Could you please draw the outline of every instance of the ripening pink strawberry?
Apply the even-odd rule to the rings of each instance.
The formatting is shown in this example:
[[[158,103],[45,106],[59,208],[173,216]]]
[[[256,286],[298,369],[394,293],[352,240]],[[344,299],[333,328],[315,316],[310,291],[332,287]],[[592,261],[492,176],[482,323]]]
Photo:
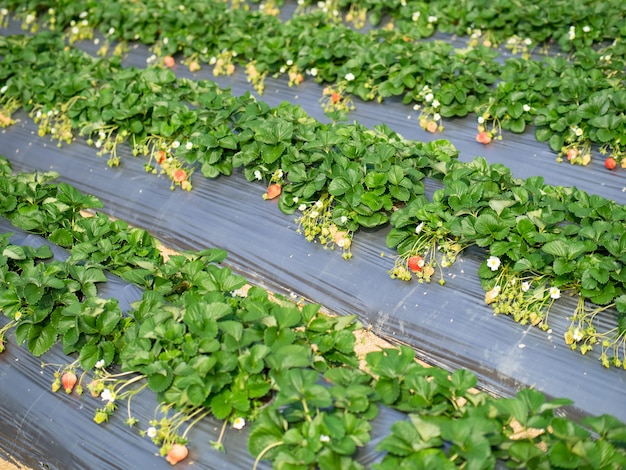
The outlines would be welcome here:
[[[269,185],[266,196],[266,199],[273,199],[277,197],[281,194],[282,190],[281,186],[276,183],[274,183]]]
[[[168,452],[166,458],[167,462],[174,465],[183,460],[188,456],[188,451],[187,447],[181,444],[176,443],[172,445],[172,446]]]
[[[167,155],[165,151],[163,150],[158,150],[155,155],[156,160],[158,164],[163,164],[165,161],[167,157]]]
[[[187,173],[186,171],[182,169],[177,169],[173,176],[173,181],[177,183],[181,183],[187,180]]]
[[[66,393],[70,394],[72,391],[77,381],[77,378],[74,372],[70,371],[66,371],[63,375],[61,379],[61,382]]]
[[[434,121],[429,121],[426,126],[426,130],[429,132],[434,133],[438,130],[438,126],[436,122]]]
[[[491,143],[492,139],[491,135],[487,132],[483,131],[478,133],[476,137],[476,141],[480,143],[485,145]]]
[[[578,156],[579,153],[577,148],[570,148],[567,152],[567,157],[568,161],[570,161],[574,158]]]

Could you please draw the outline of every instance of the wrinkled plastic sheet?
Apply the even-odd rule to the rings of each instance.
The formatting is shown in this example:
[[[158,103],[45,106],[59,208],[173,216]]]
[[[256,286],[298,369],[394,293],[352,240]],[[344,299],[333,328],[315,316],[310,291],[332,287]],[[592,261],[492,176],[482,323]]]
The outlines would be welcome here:
[[[567,397],[575,403],[564,411],[572,418],[608,413],[626,422],[625,371],[601,367],[597,354],[572,352],[562,339],[577,300],[565,295],[553,305],[550,315],[551,332],[520,325],[507,316],[495,316],[486,304],[477,273],[485,253],[477,249],[466,250],[445,273],[446,286],[391,280],[387,272],[393,265],[394,252],[384,247],[388,228],[358,231],[352,244],[353,259],[343,260],[340,254],[306,242],[297,231],[293,216],[282,215],[274,201],[263,201],[264,186],[246,181],[241,174],[209,180],[195,174],[192,192],[170,191],[170,181],[144,172],[142,159],[132,157],[128,148],[119,149],[122,165],[114,170],[81,140],[59,149],[53,142],[37,137],[36,127],[23,112],[19,123],[0,133],[0,152],[10,159],[16,171],[58,171],[62,180],[87,193],[94,194],[104,202],[104,212],[144,228],[174,249],[223,248],[230,254],[224,263],[253,282],[276,292],[300,296],[340,314],[356,314],[363,323],[384,339],[412,346],[422,360],[449,369],[466,368],[476,373],[483,388],[497,395],[511,396],[524,387],[534,387],[550,397]],[[115,432],[105,432],[90,423],[72,435],[73,426],[88,406],[64,396],[48,396],[49,381],[41,377],[40,362],[16,347],[0,358],[0,413],[3,423],[12,415],[9,431],[22,439],[0,440],[11,452],[49,456],[80,450],[85,461],[94,453],[107,468],[149,468],[164,464],[164,460],[150,457],[156,448],[118,420],[107,424]],[[460,159],[467,162],[479,155],[508,166],[516,177],[544,176],[546,183],[575,187],[622,203],[626,201],[626,179],[623,171],[607,172],[598,154],[588,167],[559,164],[547,145],[536,142],[531,130],[522,135],[504,133],[504,140],[484,146],[475,142],[476,118],[446,120],[443,134],[431,135],[418,128],[418,113],[398,100],[388,100],[381,104],[356,101],[357,108],[349,117],[369,127],[384,123],[408,139],[429,140],[446,137],[460,150]],[[215,440],[218,424],[210,422],[192,432],[191,461],[213,468],[251,468],[244,441],[231,441],[235,433],[227,433],[226,455],[210,451],[209,440]],[[327,122],[318,102],[323,87],[310,81],[291,89],[284,80],[268,79],[262,99],[274,107],[285,100],[302,106],[313,117]],[[251,89],[241,70],[232,76],[215,80],[239,95]],[[143,46],[132,49],[125,63],[142,67],[149,53]],[[193,76],[182,66],[176,71],[179,76],[213,79],[208,67]],[[81,468],[81,464],[61,462],[49,468]],[[138,466],[128,465],[129,459],[147,459]],[[71,437],[61,445],[58,439],[66,431]],[[146,405],[146,416],[153,416],[153,403]]]

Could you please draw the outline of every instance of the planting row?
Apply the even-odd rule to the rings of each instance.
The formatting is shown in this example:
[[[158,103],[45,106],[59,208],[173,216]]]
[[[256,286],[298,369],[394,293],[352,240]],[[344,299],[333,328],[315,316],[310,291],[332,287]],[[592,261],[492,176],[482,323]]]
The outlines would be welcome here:
[[[359,125],[322,124],[307,116],[299,107],[285,104],[273,109],[249,96],[235,97],[210,82],[179,79],[168,69],[154,67],[143,70],[122,68],[114,62],[95,59],[72,48],[63,49],[61,38],[53,33],[5,38],[0,45],[4,56],[0,71],[6,79],[6,106],[24,107],[39,125],[41,136],[49,133],[60,142],[71,142],[77,131],[109,156],[111,165],[120,164],[116,146],[128,141],[134,153],[148,156],[147,171],[166,173],[176,185],[191,189],[189,174],[197,168],[207,177],[229,174],[239,166],[249,180],[264,180],[269,184],[265,198],[279,197],[279,208],[288,215],[296,213],[300,231],[306,239],[340,251],[349,259],[353,233],[362,227],[394,226],[387,243],[401,255],[390,275],[408,281],[415,272],[422,283],[453,262],[460,251],[471,244],[489,249],[491,257],[479,272],[490,304],[500,313],[512,314],[515,320],[548,328],[548,310],[563,289],[580,296],[580,301],[564,340],[585,354],[597,343],[602,346],[601,359],[604,366],[624,364],[626,236],[623,232],[626,210],[623,205],[573,189],[548,186],[539,178],[517,181],[503,165],[490,165],[480,159],[468,164],[456,161],[457,152],[446,140],[426,143],[406,140],[383,126],[370,130]],[[617,326],[609,331],[597,331],[596,315],[605,309],[617,319]],[[424,195],[424,181],[427,176],[444,182],[430,202]],[[37,68],[41,74],[24,74],[29,68]]]
[[[481,44],[461,50],[441,41],[420,41],[420,24],[425,21],[430,32],[438,25],[447,32],[455,25],[463,30],[467,27],[457,18],[464,10],[454,5],[397,5],[388,9],[417,17],[394,28],[385,28],[362,34],[332,20],[334,6],[326,6],[283,22],[263,11],[251,12],[244,8],[232,8],[224,2],[173,2],[166,6],[160,1],[139,4],[125,1],[54,5],[47,3],[17,2],[10,6],[19,10],[25,27],[34,31],[43,26],[64,32],[70,43],[80,39],[92,39],[95,27],[106,37],[100,53],[106,54],[111,41],[119,41],[117,52],[124,51],[126,41],[139,41],[152,47],[161,62],[174,66],[173,54],[180,53],[193,72],[205,64],[212,66],[214,75],[231,75],[237,65],[244,67],[252,85],[262,94],[266,76],[288,75],[290,85],[298,85],[308,76],[328,85],[321,100],[323,107],[335,117],[343,116],[354,107],[350,94],[365,100],[380,100],[396,95],[421,112],[420,125],[431,132],[443,130],[443,118],[462,117],[474,112],[477,117],[478,140],[486,144],[501,136],[502,129],[522,134],[530,123],[536,126],[536,139],[548,142],[560,159],[567,158],[571,163],[586,165],[591,159],[591,146],[595,143],[606,156],[609,169],[625,163],[624,154],[626,95],[624,84],[626,47],[622,39],[625,35],[621,2],[606,2],[600,7],[585,4],[573,9],[571,5],[551,6],[547,15],[540,15],[541,5],[529,5],[527,15],[517,15],[510,2],[490,3],[489,7],[467,10],[474,12],[500,10],[496,21],[504,27],[511,27],[505,20],[513,15],[523,23],[525,16],[541,23],[535,29],[546,32],[541,26],[557,11],[568,10],[561,20],[576,25],[588,20],[582,31],[553,34],[569,38],[565,43],[578,45],[570,59],[557,56],[537,60],[510,58],[503,61],[496,50]],[[443,9],[445,15],[415,14],[426,8]],[[614,39],[614,43],[591,46],[591,42]],[[475,17],[475,27],[482,27]]]
[[[602,347],[601,360],[604,366],[623,367],[626,350],[626,235],[623,228],[626,223],[626,207],[596,195],[590,195],[576,188],[547,185],[540,176],[524,180],[513,178],[509,169],[500,164],[490,165],[481,157],[469,163],[454,163],[443,179],[443,188],[435,191],[431,201],[421,194],[391,216],[392,229],[387,238],[388,246],[397,249],[400,255],[390,275],[407,280],[416,275],[421,282],[428,281],[435,271],[449,266],[461,250],[473,244],[485,248],[490,256],[481,265],[478,273],[486,293],[485,302],[493,305],[495,314],[508,314],[522,324],[532,324],[547,330],[550,307],[561,295],[562,290],[578,297],[578,304],[571,317],[571,324],[565,335],[565,342],[585,355],[596,344]],[[617,324],[600,332],[596,315],[611,309],[617,314]]]
[[[561,50],[566,52],[625,37],[623,5],[617,0],[609,0],[601,4],[588,0],[573,4],[562,0],[542,0],[528,4],[520,4],[507,0],[492,2],[485,0],[472,0],[461,2],[400,0],[388,1],[370,0],[355,2],[348,0],[330,0],[326,1],[298,0],[294,16],[307,16],[312,13],[319,14],[330,24],[344,23],[360,29],[368,22],[373,26],[382,25],[383,29],[398,31],[416,38],[427,38],[438,32],[462,36],[470,36],[473,40],[490,46],[504,43],[510,48],[523,48],[550,47],[556,43]],[[41,16],[46,24],[53,28],[65,29],[71,26],[101,26],[103,32],[112,27],[119,29],[120,23],[134,25],[142,23],[151,28],[139,37],[155,42],[160,34],[177,25],[180,29],[191,25],[191,33],[203,33],[194,26],[204,20],[218,18],[223,9],[250,11],[250,3],[259,3],[259,0],[223,2],[208,0],[193,3],[179,0],[168,2],[154,0],[138,5],[121,1],[107,1],[111,8],[108,13],[94,1],[77,5],[71,2],[9,0],[4,3],[5,9],[2,13],[5,18],[9,11],[14,11],[27,28],[33,27],[36,17]],[[261,4],[256,12],[266,16],[278,16],[284,0],[270,0]],[[136,40],[137,29],[109,32],[111,37]],[[153,28],[153,21],[162,18],[166,20],[160,28]],[[193,16],[198,14],[203,15],[200,19]],[[132,19],[132,13],[139,16]]]
[[[368,23],[386,28],[395,28],[402,32],[419,37],[429,37],[437,31],[460,36],[470,36],[473,41],[489,45],[505,44],[512,49],[543,47],[558,44],[561,50],[566,51],[625,36],[623,7],[619,1],[612,0],[598,4],[589,0],[575,3],[558,0],[541,0],[530,3],[517,3],[510,0],[489,1],[485,0],[472,0],[460,2],[437,0],[427,2],[411,0],[396,0],[392,1],[370,0],[361,1],[341,0],[318,2],[311,0],[298,0],[298,12],[317,9],[327,14],[331,21],[343,21],[358,28]],[[268,12],[268,4],[284,4],[282,0],[274,2],[264,2],[266,6],[259,9]]]
[[[453,373],[416,364],[411,348],[387,349],[368,353],[365,371],[357,367],[354,330],[359,327],[353,316],[334,317],[321,313],[319,305],[294,303],[255,287],[244,290],[245,279],[218,265],[227,254],[219,249],[175,254],[164,260],[157,241],[144,231],[94,212],[102,204],[64,183],[54,184],[52,173],[13,175],[6,159],[0,162],[3,213],[16,225],[44,235],[70,251],[64,262],[52,259],[51,249],[11,245],[8,235],[0,236],[0,307],[7,322],[2,329],[3,336],[13,328],[18,345],[24,343],[35,356],[42,356],[57,341],[77,360],[57,369],[51,390],[81,394],[85,388],[104,403],[93,417],[100,424],[127,401],[128,423],[159,446],[161,454],[173,465],[186,457],[189,432],[208,413],[225,421],[219,439],[211,444],[217,450],[224,450],[221,441],[227,426],[240,430],[249,425],[248,448],[257,461],[271,460],[275,468],[364,468],[354,456],[371,439],[371,422],[386,406],[407,413],[407,418],[396,423],[376,447],[382,456],[372,467],[379,470],[401,467],[492,468],[498,460],[514,468],[575,464],[579,468],[622,468],[625,464],[626,425],[607,415],[584,418],[582,425],[558,416],[558,409],[570,402],[562,399],[548,401],[540,392],[525,388],[514,398],[497,399],[473,389],[477,378],[463,369]],[[105,269],[145,288],[142,299],[123,315],[115,299],[105,300],[97,296],[97,284],[106,280]],[[131,398],[146,387],[158,395],[160,405],[151,423],[138,423],[132,414]]]

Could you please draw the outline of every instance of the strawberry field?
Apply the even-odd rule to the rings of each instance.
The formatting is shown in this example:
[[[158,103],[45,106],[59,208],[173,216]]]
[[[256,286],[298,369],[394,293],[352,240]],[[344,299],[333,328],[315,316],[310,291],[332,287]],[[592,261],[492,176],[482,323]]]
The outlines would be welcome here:
[[[0,257],[0,365],[2,385],[0,448],[16,461],[53,468],[100,468],[194,466],[205,468],[623,468],[626,461],[623,396],[626,353],[626,153],[625,11],[620,2],[458,2],[371,1],[285,2],[156,1],[46,2],[0,1],[0,175],[1,246]],[[373,334],[391,343],[383,349],[373,346]]]

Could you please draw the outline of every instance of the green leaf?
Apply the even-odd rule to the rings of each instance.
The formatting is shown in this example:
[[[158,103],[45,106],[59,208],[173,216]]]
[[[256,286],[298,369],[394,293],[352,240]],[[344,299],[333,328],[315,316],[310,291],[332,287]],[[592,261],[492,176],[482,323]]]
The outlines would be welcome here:
[[[549,145],[552,150],[556,152],[560,152],[562,147],[563,147],[565,137],[563,135],[559,134],[554,134],[550,137],[549,141]]]
[[[296,326],[301,323],[301,314],[298,308],[276,305],[272,307],[271,312],[276,319],[277,323],[280,328],[288,328]]]
[[[2,255],[10,259],[17,260],[25,260],[26,256],[24,249],[20,246],[15,245],[11,245],[4,248]]]
[[[13,317],[20,309],[22,305],[22,302],[20,298],[14,290],[9,290],[8,289],[0,293],[0,308],[5,316]]]
[[[243,333],[243,324],[238,321],[222,321],[218,322],[218,326],[224,333],[229,335],[233,337],[237,342],[241,341]]]
[[[153,270],[143,269],[138,268],[136,269],[130,269],[119,274],[120,277],[124,280],[142,287],[147,288],[151,287],[152,285],[154,274]]]
[[[606,115],[596,116],[588,120],[589,125],[599,128],[604,129],[615,129],[620,122],[620,118],[613,114],[604,114]]]
[[[106,276],[102,269],[93,267],[87,268],[80,266],[75,265],[70,268],[72,273],[73,277],[83,284],[91,283],[106,282],[107,280]]]
[[[539,449],[535,443],[515,441],[508,447],[508,452],[512,460],[519,463],[524,466],[519,468],[532,468],[535,460],[539,460],[545,455],[543,450]]]
[[[378,195],[372,192],[365,192],[361,198],[361,202],[367,206],[367,207],[373,211],[377,211],[381,209],[383,202],[382,198]]]
[[[615,297],[616,291],[615,285],[611,284],[607,284],[594,292],[586,292],[582,291],[583,295],[588,296],[591,301],[592,302],[598,305],[606,305],[613,301]]]
[[[279,405],[298,402],[306,397],[315,385],[319,377],[319,373],[313,369],[291,368],[293,369],[283,370],[276,374],[276,382],[278,387],[279,393],[276,404]]]
[[[536,129],[535,133],[535,137],[537,141],[542,142],[548,141],[554,133],[547,127],[541,127]]]
[[[33,324],[28,333],[28,349],[33,355],[38,357],[42,355],[46,352],[56,343],[58,334],[56,328],[50,323],[44,326],[37,324]]]
[[[16,344],[21,345],[26,342],[29,336],[30,332],[32,326],[35,326],[31,323],[22,323],[17,325],[15,329],[15,334]]]
[[[309,367],[312,363],[312,352],[309,346],[291,344],[273,349],[271,354],[267,356],[266,361],[269,366],[276,369],[288,369],[298,367]]]
[[[385,224],[388,220],[388,216],[383,213],[377,212],[369,216],[360,215],[356,218],[359,225],[365,228],[374,228]]]
[[[421,440],[427,443],[430,441],[434,441],[435,445],[438,445],[440,441],[439,439],[441,435],[441,430],[439,426],[426,420],[421,418],[418,414],[409,414],[410,421],[413,425],[419,434],[421,438]]]
[[[156,84],[165,84],[170,83],[176,81],[176,75],[171,70],[167,69],[154,67],[151,67],[144,70],[141,75],[144,80],[149,83]]]
[[[37,285],[33,283],[27,283],[23,288],[23,296],[26,301],[31,307],[35,307],[42,297],[44,292],[44,289]]]
[[[387,181],[387,177],[384,173],[380,173],[375,171],[371,171],[366,174],[365,181],[365,185],[370,189],[378,188],[379,187],[384,186]]]
[[[606,439],[613,443],[626,443],[626,425],[613,416],[604,414],[600,416],[592,416],[584,417],[582,421],[584,425],[588,426],[599,435],[601,439]]]
[[[602,128],[597,130],[596,137],[598,142],[602,143],[606,143],[612,141],[615,137],[616,133],[607,129]]]
[[[402,185],[404,177],[404,172],[401,166],[394,165],[388,170],[387,175],[388,179],[391,184],[397,186]]]
[[[116,349],[114,342],[104,340],[99,343],[98,347],[100,351],[100,359],[104,360],[105,367],[106,366],[110,365],[113,361],[115,357]]]
[[[553,267],[555,274],[562,275],[573,272],[576,268],[576,264],[574,261],[570,261],[562,258],[558,258],[554,260]]]
[[[275,145],[281,142],[288,144],[291,143],[294,127],[291,123],[285,120],[276,118],[272,119],[269,119],[258,128],[255,131],[255,136],[256,140],[264,144]]]
[[[507,236],[510,230],[508,226],[491,214],[482,214],[477,217],[474,227],[478,235],[477,241],[476,243],[480,246],[485,246],[491,243],[495,240],[502,240]]]
[[[369,369],[375,374],[386,377],[402,377],[406,372],[407,367],[414,363],[415,351],[411,348],[404,346],[400,346],[399,349],[387,349],[383,351],[377,351],[371,352],[366,355],[366,359]]]
[[[231,395],[230,391],[226,390],[213,397],[210,402],[210,406],[212,414],[218,419],[227,419],[231,413],[233,408],[231,399]]]
[[[262,144],[260,149],[263,162],[269,165],[273,163],[280,158],[283,153],[285,149],[285,144],[279,143],[274,145],[270,145]]]
[[[524,119],[525,118],[521,118],[521,117],[510,122],[510,129],[512,132],[520,134],[524,132],[526,127],[526,123]]]
[[[294,343],[296,339],[296,333],[290,328],[280,328],[274,326],[266,328],[263,337],[265,345],[266,345],[274,350],[276,350],[281,347],[290,345]]]
[[[184,323],[186,324],[190,332],[199,337],[213,338],[217,335],[218,329],[216,320],[213,318],[209,318],[206,314],[206,309],[208,306],[198,303],[192,303],[185,311],[183,318]]]
[[[564,441],[555,441],[548,451],[550,463],[555,467],[559,468],[572,469],[579,468],[581,462],[579,457],[572,453]]]
[[[186,396],[189,402],[193,406],[198,406],[202,405],[205,401],[207,397],[207,393],[205,389],[202,385],[197,384],[193,384],[188,387],[185,391]]]
[[[66,329],[62,337],[62,342],[64,351],[75,352],[74,346],[78,341],[80,337],[80,333],[79,329],[75,326]]]
[[[271,459],[277,450],[282,447],[276,444],[283,442],[284,430],[287,426],[287,423],[280,413],[275,408],[270,406],[265,408],[255,422],[252,427],[248,441],[248,450],[253,456],[257,456],[263,452],[268,450],[270,451],[264,454],[264,458]]]
[[[171,369],[168,364],[162,361],[156,361],[142,368],[141,372],[148,376],[148,385],[150,389],[157,393],[162,392],[169,388],[172,383],[174,377]]]
[[[464,369],[456,369],[453,373],[450,379],[452,385],[457,394],[464,393],[471,388],[475,387],[477,383],[477,378],[475,374],[468,370]]]
[[[498,216],[500,216],[503,210],[516,204],[516,201],[508,199],[506,200],[497,200],[493,199],[489,201],[489,206],[495,211]]]
[[[528,418],[528,414],[529,412],[528,407],[524,401],[518,398],[501,398],[493,401],[494,406],[501,412],[505,414],[514,417],[521,425],[526,425]]]
[[[559,239],[560,240],[555,240],[545,243],[541,248],[541,250],[554,256],[569,259],[570,255],[569,247],[567,242]]]
[[[65,247],[71,247],[74,242],[74,238],[70,231],[66,230],[68,229],[59,228],[50,233],[49,237],[50,241],[60,246]]]
[[[406,187],[400,186],[389,186],[389,192],[392,197],[399,201],[406,202],[410,200],[411,196],[411,192]]]
[[[387,405],[390,406],[394,404],[398,398],[400,394],[400,386],[398,380],[394,379],[380,378],[376,383],[374,388],[381,398],[382,402]]]
[[[101,313],[97,316],[96,324],[98,328],[101,335],[105,336],[111,334],[117,327],[122,317],[122,314],[119,308],[116,300],[111,300],[108,304],[106,309]]]
[[[344,194],[351,189],[350,183],[343,177],[338,177],[331,180],[328,189],[329,193],[334,196],[340,196]]]
[[[256,344],[250,348],[250,349],[239,356],[239,361],[244,370],[250,374],[258,374],[265,368],[264,358],[270,353],[271,349],[263,344]]]
[[[79,359],[81,366],[84,370],[88,370],[93,368],[99,359],[99,350],[96,344],[91,343],[87,344],[80,349]]]

